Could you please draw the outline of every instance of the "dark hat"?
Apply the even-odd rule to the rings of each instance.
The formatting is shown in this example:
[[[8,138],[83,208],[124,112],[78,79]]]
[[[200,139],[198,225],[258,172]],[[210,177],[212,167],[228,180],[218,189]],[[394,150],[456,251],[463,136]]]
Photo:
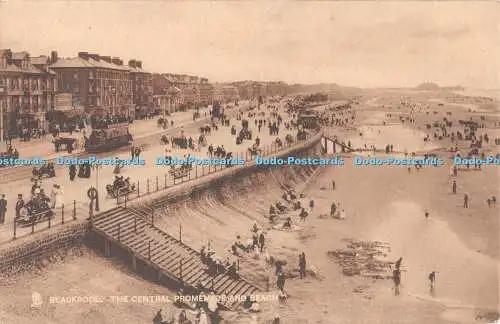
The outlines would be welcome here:
[[[18,194],[18,198],[22,198],[23,195],[22,194]]]

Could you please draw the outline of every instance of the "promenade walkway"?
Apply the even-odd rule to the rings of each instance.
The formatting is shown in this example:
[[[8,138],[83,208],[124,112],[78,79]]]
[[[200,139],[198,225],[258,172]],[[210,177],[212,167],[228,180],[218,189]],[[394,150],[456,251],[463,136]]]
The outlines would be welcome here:
[[[21,159],[37,158],[52,159],[59,156],[68,156],[77,154],[83,151],[80,149],[74,150],[72,154],[68,154],[67,151],[55,152],[54,144],[50,140],[51,136],[50,135],[43,139],[33,139],[28,142],[21,141],[17,139],[12,140],[12,146],[18,150]],[[134,121],[134,123],[130,125],[130,132],[134,139],[138,139],[163,132],[166,130],[157,126],[157,118],[152,119]],[[192,115],[194,111],[189,111],[185,112],[177,112],[166,118],[169,122],[174,120],[174,128],[180,127],[192,123],[193,121]],[[82,136],[79,132],[74,132],[73,134],[65,133],[61,133],[60,137],[65,137],[78,138]],[[200,109],[200,119],[205,118],[205,112],[209,119],[210,116],[208,108]],[[171,129],[170,125],[167,129]]]

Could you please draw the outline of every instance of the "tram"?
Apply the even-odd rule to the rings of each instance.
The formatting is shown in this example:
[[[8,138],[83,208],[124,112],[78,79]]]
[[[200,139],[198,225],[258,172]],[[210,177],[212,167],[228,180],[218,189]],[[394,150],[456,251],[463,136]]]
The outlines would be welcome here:
[[[129,132],[129,123],[119,123],[117,124],[110,124],[107,128],[99,129],[93,129],[91,135],[87,140],[85,144],[85,151],[89,153],[93,153],[108,152],[114,149],[128,145],[133,140],[132,136]]]

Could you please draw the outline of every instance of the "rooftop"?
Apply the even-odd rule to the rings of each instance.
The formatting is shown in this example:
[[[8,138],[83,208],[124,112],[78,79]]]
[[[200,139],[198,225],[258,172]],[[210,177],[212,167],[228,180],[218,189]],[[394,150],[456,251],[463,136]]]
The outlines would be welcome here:
[[[60,59],[49,67],[52,69],[63,68],[96,68],[117,70],[124,71],[128,71],[132,70],[129,67],[106,62],[107,61],[101,60],[97,61],[91,58],[87,60],[80,57],[76,57],[74,58],[70,58]]]

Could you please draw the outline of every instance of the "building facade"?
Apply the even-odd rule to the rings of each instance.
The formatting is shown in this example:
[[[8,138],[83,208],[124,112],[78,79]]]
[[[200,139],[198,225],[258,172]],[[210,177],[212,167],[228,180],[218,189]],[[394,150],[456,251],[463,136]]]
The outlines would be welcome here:
[[[288,85],[283,82],[267,82],[245,81],[231,83],[238,89],[239,95],[241,99],[250,100],[254,100],[260,97],[266,98],[264,97],[285,96],[288,92]]]
[[[240,99],[239,90],[236,86],[230,84],[222,83],[216,83],[214,87],[215,91],[214,96],[215,100],[221,103],[232,103]]]
[[[207,78],[200,78],[199,89],[200,96],[199,99],[200,100],[199,104],[202,106],[206,107],[212,104],[212,103],[214,99],[214,89],[213,85],[209,82]]]
[[[153,110],[153,75],[149,73],[142,69],[142,62],[137,60],[129,60],[128,65],[130,71],[130,75],[132,82],[133,103],[135,106],[135,117],[137,118],[145,116]]]
[[[176,110],[184,110],[198,108],[203,106],[207,106],[211,104],[214,96],[214,89],[213,85],[209,83],[208,79],[195,76],[172,74],[153,74],[153,83],[154,93],[156,98],[163,98],[160,96],[169,96]]]
[[[133,118],[135,114],[135,106],[133,100],[133,91],[131,73],[129,68],[123,65],[123,61],[119,57],[101,56],[98,54],[90,54],[86,52],[79,52],[77,57],[65,59],[58,59],[49,66],[57,75],[57,80],[59,91],[73,94],[73,106],[76,108],[82,107],[87,114],[104,116],[109,115]]]
[[[49,69],[50,58],[46,56],[32,57],[26,52],[13,53],[10,49],[0,50],[0,111],[3,117],[3,125],[0,125],[3,130],[4,135],[11,137],[19,136],[22,129],[42,129],[47,130],[47,124],[45,121],[45,114],[54,109],[54,97],[57,87],[55,80],[57,75]]]

